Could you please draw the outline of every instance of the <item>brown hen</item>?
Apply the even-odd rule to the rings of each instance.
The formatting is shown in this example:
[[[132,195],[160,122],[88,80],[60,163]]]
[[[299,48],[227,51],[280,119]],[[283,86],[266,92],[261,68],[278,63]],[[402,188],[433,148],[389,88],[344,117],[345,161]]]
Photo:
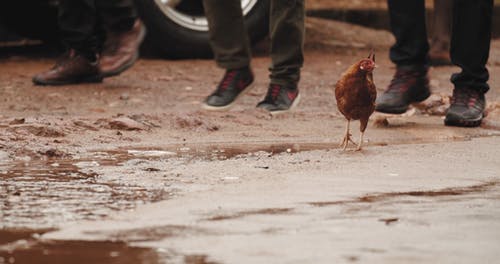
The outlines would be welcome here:
[[[360,120],[360,140],[356,150],[361,150],[365,131],[368,123],[369,118],[375,109],[376,89],[373,79],[373,71],[375,67],[375,56],[372,52],[368,57],[351,66],[342,74],[341,78],[337,83],[335,87],[335,94],[339,111],[344,115],[347,120],[347,123],[345,135],[341,143],[344,151],[350,141],[354,143],[351,139],[349,127],[351,120]]]

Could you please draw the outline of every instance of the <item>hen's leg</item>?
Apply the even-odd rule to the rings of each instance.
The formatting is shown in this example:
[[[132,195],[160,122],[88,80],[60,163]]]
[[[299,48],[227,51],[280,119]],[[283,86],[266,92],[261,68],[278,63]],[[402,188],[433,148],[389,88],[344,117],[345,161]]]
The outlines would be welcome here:
[[[360,151],[362,148],[363,139],[364,135],[364,132],[361,132],[360,135],[360,140],[358,145],[357,146],[356,151]]]
[[[360,119],[360,137],[359,144],[357,146],[356,151],[360,151],[362,149],[362,145],[364,136],[364,132],[366,129],[368,122],[368,118],[364,118]]]
[[[350,120],[347,120],[347,123],[345,132],[344,137],[340,145],[343,149],[342,150],[344,151],[346,149],[349,142],[350,140],[351,142],[350,136],[351,136],[349,132]]]

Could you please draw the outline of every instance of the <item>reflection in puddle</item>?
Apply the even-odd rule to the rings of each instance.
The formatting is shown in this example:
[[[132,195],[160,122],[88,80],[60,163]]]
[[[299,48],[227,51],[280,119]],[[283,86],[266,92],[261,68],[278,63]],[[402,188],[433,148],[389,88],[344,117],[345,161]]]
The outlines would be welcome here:
[[[245,144],[243,145],[219,146],[209,145],[189,146],[179,145],[164,149],[123,149],[82,153],[73,153],[69,155],[21,157],[10,160],[4,159],[0,167],[0,228],[32,227],[39,228],[56,227],[65,222],[80,220],[97,220],[109,215],[112,211],[132,209],[139,204],[157,201],[168,198],[174,181],[183,182],[182,178],[167,179],[169,170],[180,165],[198,161],[222,160],[252,156],[269,156],[283,152],[290,153],[308,150],[329,148],[330,146],[318,144]]]
[[[4,159],[0,166],[0,228],[10,228],[27,227],[44,228],[55,227],[65,222],[79,220],[94,220],[102,218],[117,210],[133,209],[136,205],[166,199],[170,195],[161,184],[169,168],[199,160],[221,160],[256,155],[271,155],[283,152],[297,152],[303,150],[322,148],[318,145],[306,145],[302,146],[285,144],[281,145],[261,145],[257,144],[226,147],[202,146],[193,147],[181,146],[173,146],[169,149],[124,149],[67,155],[23,157],[10,160]],[[157,177],[157,184],[147,184],[144,177]],[[146,167],[149,161],[162,166],[162,170],[156,167]],[[141,176],[138,171],[151,174]],[[136,174],[126,174],[131,171]]]
[[[139,263],[148,264],[153,264],[166,263],[167,256],[155,249],[132,247],[122,242],[103,242],[81,241],[50,241],[46,242],[34,242],[25,246],[20,246],[11,250],[2,250],[0,247],[0,264],[15,263],[39,263],[62,264],[72,263],[75,264],[103,263],[110,264],[135,264]]]
[[[207,255],[183,255],[164,248],[151,248],[135,247],[122,240],[106,241],[69,241],[39,240],[41,234],[52,231],[48,229],[35,230],[31,229],[0,229],[0,264],[23,263],[65,264],[69,263],[78,264],[87,264],[91,263],[96,264],[152,264],[181,263],[190,264],[218,264],[208,259]],[[187,231],[185,227],[168,226],[154,228],[160,231],[165,228],[168,229],[167,233],[172,231],[179,232]],[[140,233],[149,231],[147,230],[135,230]]]

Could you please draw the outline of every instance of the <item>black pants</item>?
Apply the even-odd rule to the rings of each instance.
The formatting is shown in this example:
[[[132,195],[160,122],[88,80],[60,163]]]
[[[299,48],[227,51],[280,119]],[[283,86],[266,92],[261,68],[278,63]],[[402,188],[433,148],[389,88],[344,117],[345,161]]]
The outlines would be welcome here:
[[[491,35],[493,0],[454,0],[453,7],[453,17],[450,56],[453,63],[463,70],[459,73],[453,74],[451,80],[456,87],[466,87],[478,89],[485,93],[489,88],[487,82],[489,74],[485,66],[487,62],[489,54]],[[429,49],[425,21],[425,11],[424,0],[388,0],[392,31],[396,39],[396,44],[390,49],[390,58],[397,65],[427,65],[427,54]]]
[[[137,14],[132,0],[59,0],[59,23],[61,31],[61,37],[65,45],[84,54],[95,54],[101,47],[105,33],[105,29],[113,31],[125,31],[131,29],[137,16]]]
[[[283,85],[298,84],[300,77],[300,70],[303,64],[303,51],[305,8],[305,0],[270,0],[270,22],[271,54],[272,64],[270,68],[270,75],[271,83]],[[241,1],[231,0],[203,0],[204,5],[209,27],[210,40],[217,64],[221,67],[227,69],[234,69],[249,66],[251,57],[250,50],[250,45],[245,27],[241,6]]]

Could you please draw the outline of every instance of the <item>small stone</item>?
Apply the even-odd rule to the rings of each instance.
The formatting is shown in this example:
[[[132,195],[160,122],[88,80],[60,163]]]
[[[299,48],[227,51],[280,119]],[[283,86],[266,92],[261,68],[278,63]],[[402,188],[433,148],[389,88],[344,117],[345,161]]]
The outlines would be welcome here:
[[[48,157],[61,157],[65,155],[65,153],[57,149],[53,148],[52,148],[45,151],[40,151],[39,153]]]
[[[130,118],[126,117],[119,117],[110,121],[109,124],[111,129],[124,130],[146,130],[148,127]]]
[[[128,100],[130,97],[128,93],[124,93],[120,95],[120,99],[123,100]]]
[[[8,123],[10,124],[8,125],[13,125],[24,124],[25,122],[25,118],[20,118],[18,119],[14,119]]]

